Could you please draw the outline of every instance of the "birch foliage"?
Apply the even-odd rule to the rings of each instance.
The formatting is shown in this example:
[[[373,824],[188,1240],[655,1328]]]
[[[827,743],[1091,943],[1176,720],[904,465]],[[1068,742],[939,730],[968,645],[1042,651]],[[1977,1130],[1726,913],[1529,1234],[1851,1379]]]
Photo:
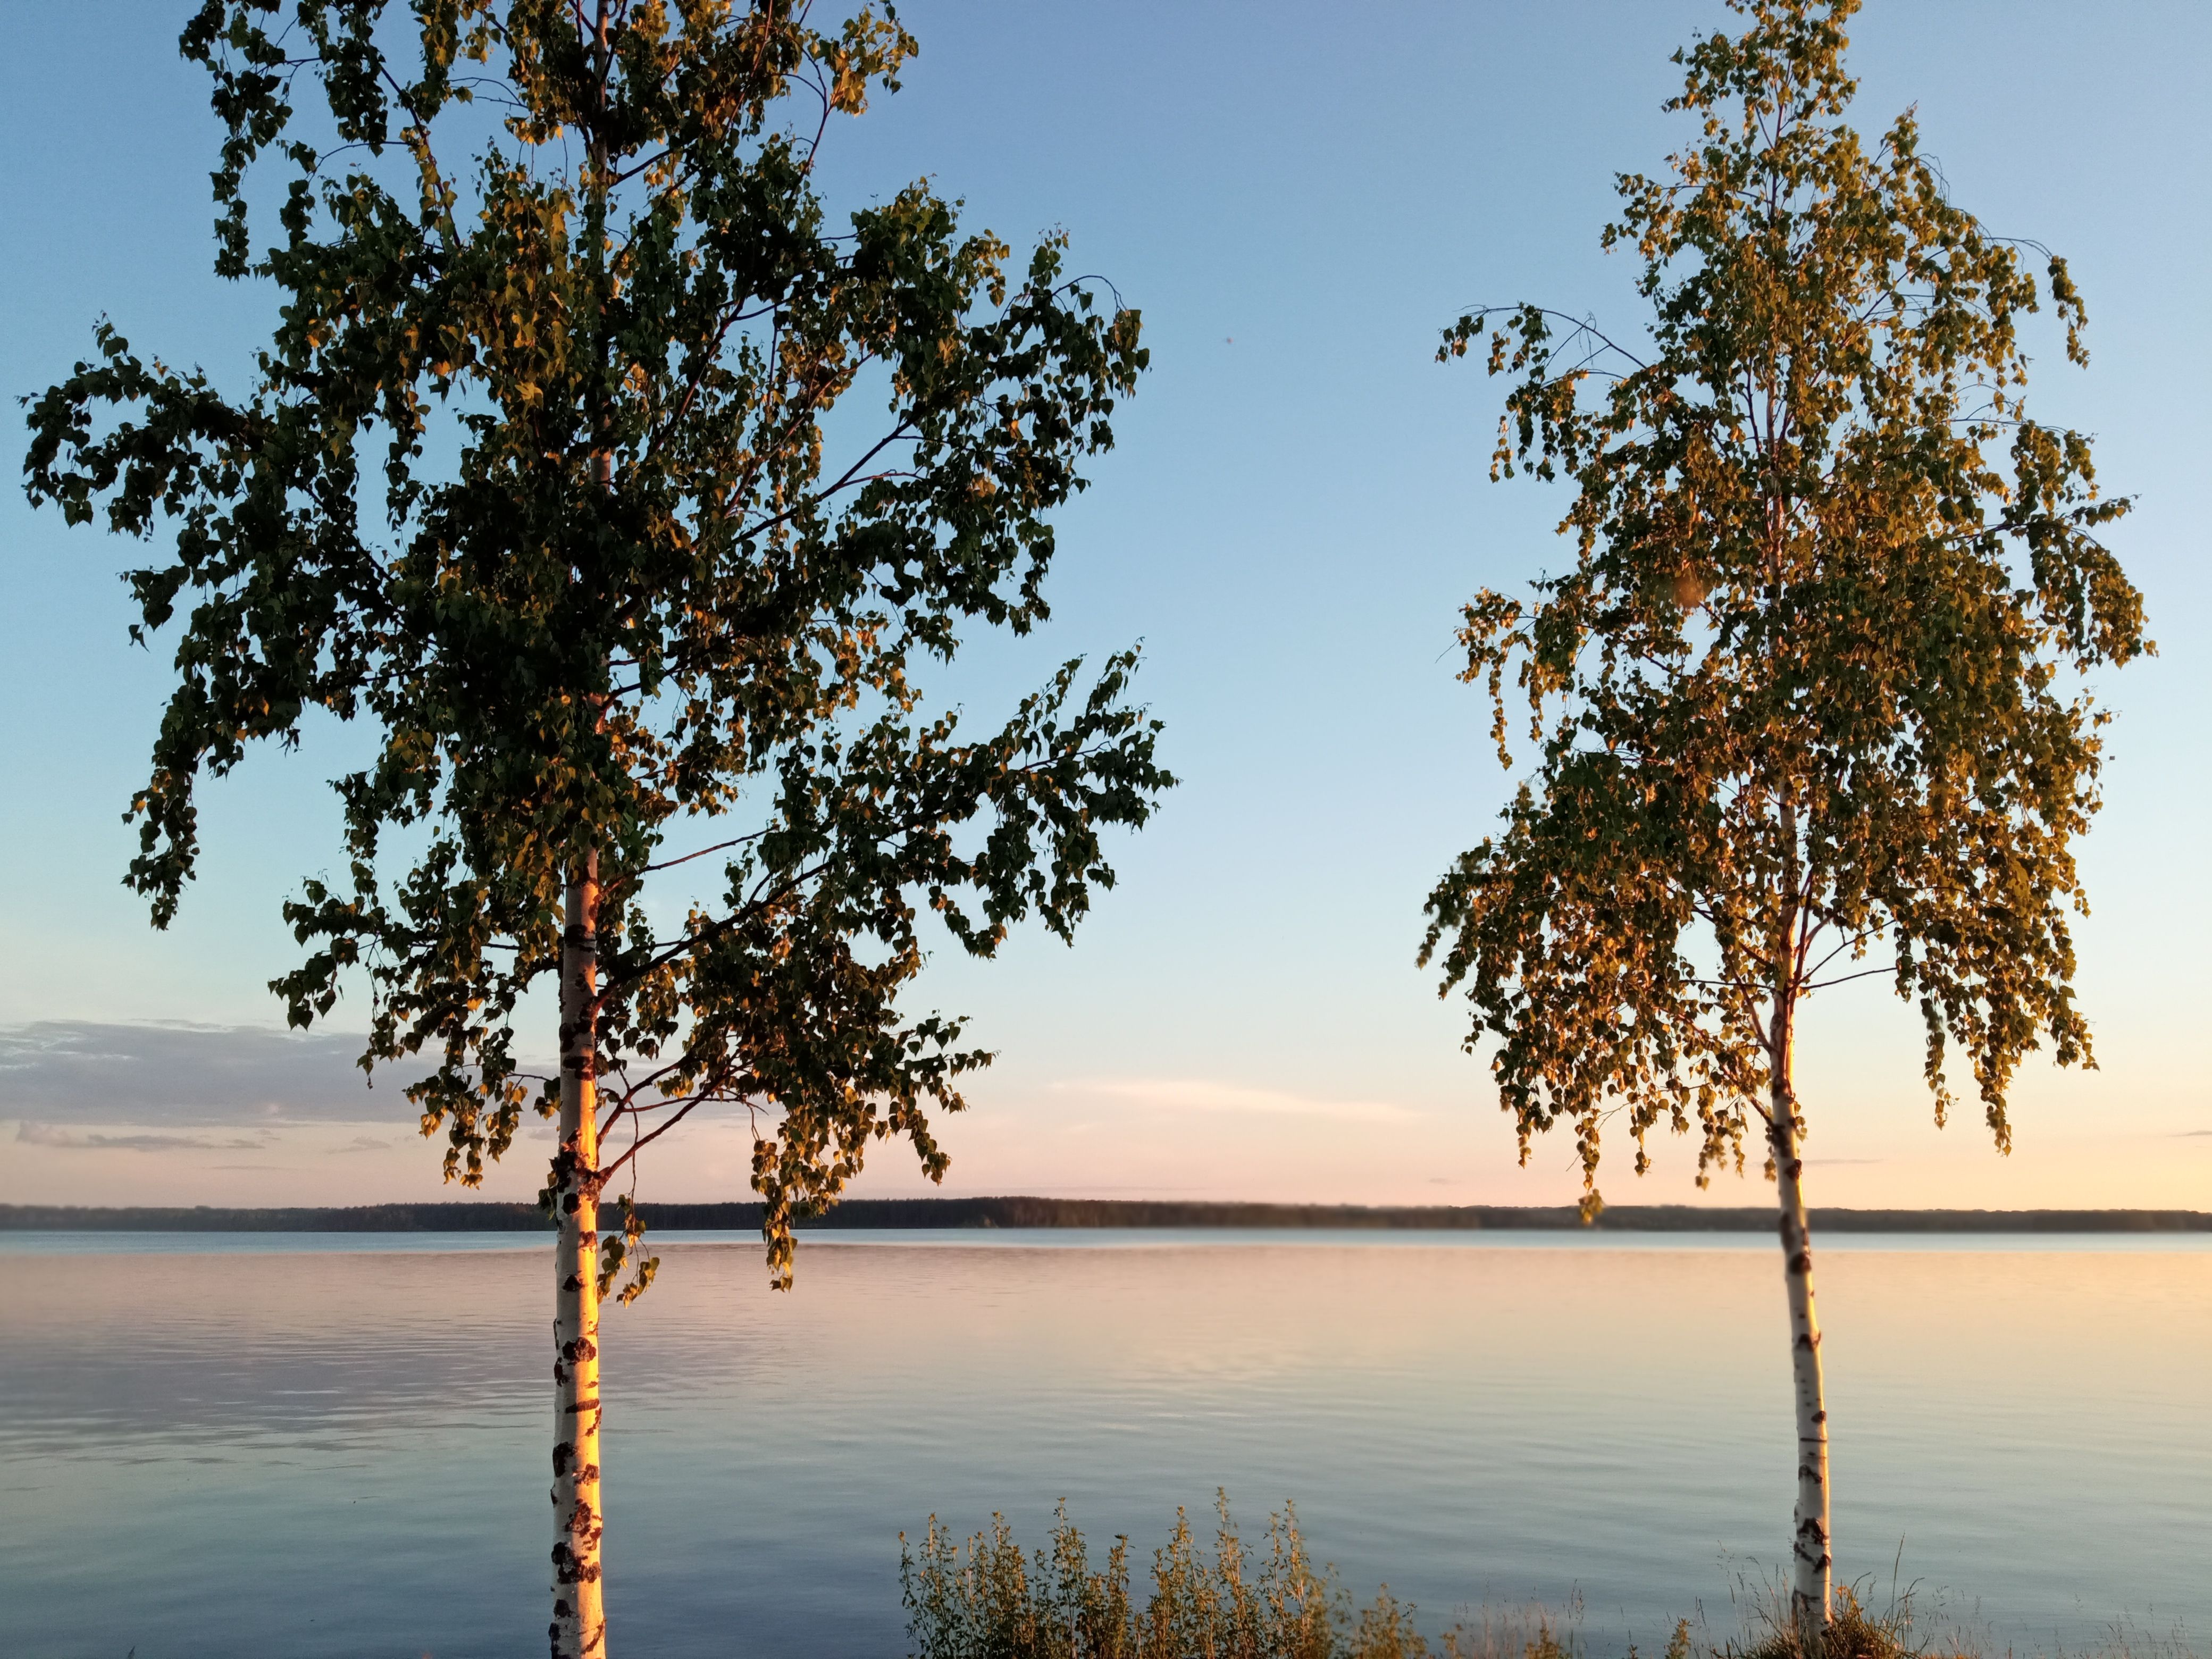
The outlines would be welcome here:
[[[1622,1113],[1642,1171],[1653,1126],[1700,1133],[1699,1171],[1741,1160],[1747,1119],[1802,1118],[1788,1069],[1798,1006],[1812,993],[1864,974],[1881,976],[1921,1014],[1937,1121],[1952,1108],[1951,1056],[1961,1054],[1995,1144],[2008,1148],[2008,1088],[2022,1056],[2045,1044],[2058,1064],[2092,1064],[2090,1029],[2075,1003],[2073,916],[2086,910],[2071,847],[2096,811],[2103,723],[2090,676],[2148,650],[2142,601],[2102,538],[2128,503],[2100,493],[2087,438],[2039,419],[2026,403],[2022,321],[2048,305],[2072,362],[2085,365],[2083,304],[2060,258],[1992,234],[1954,202],[1909,111],[1870,144],[1849,125],[1844,28],[1856,0],[1735,0],[1741,32],[1706,35],[1677,55],[1692,137],[1659,176],[1625,175],[1604,244],[1638,260],[1648,337],[1613,337],[1534,305],[1480,309],[1446,332],[1443,356],[1480,350],[1510,389],[1491,472],[1569,483],[1568,566],[1517,596],[1485,588],[1465,610],[1466,678],[1488,688],[1501,761],[1521,706],[1538,758],[1495,832],[1461,858],[1431,894],[1424,956],[1472,1005],[1469,1051],[1483,1046],[1521,1139],[1571,1123],[1594,1206],[1603,1122]]]
[[[181,46],[211,76],[223,144],[214,179],[218,271],[274,289],[282,311],[240,392],[143,353],[103,321],[96,354],[32,405],[28,494],[153,549],[129,576],[145,640],[174,638],[176,682],[132,815],[142,842],[128,878],[167,924],[198,855],[196,789],[263,739],[296,744],[316,709],[375,732],[374,761],[336,780],[349,860],[285,907],[304,957],[274,984],[295,1025],[326,1017],[357,969],[374,991],[366,1066],[411,1066],[424,1133],[445,1136],[447,1175],[471,1185],[513,1143],[525,1110],[554,1114],[557,1080],[526,1073],[515,1018],[525,994],[559,970],[563,888],[588,855],[604,891],[587,1063],[599,1079],[600,1165],[549,1181],[599,1188],[703,1102],[750,1108],[773,1273],[788,1280],[792,1217],[835,1197],[878,1139],[904,1137],[933,1177],[946,1166],[929,1123],[988,1055],[963,1044],[959,1020],[901,1007],[923,957],[922,912],[985,957],[1027,915],[1065,938],[1111,877],[1103,832],[1143,823],[1169,779],[1153,761],[1156,726],[1127,698],[1133,656],[1061,670],[1003,723],[979,731],[925,706],[915,672],[980,628],[1024,632],[1045,617],[1052,526],[1146,362],[1137,315],[1067,273],[1059,239],[1018,257],[921,181],[842,216],[817,191],[818,146],[896,80],[917,46],[888,6],[826,28],[790,0],[205,0]],[[647,906],[654,872],[711,855],[721,873],[674,925]],[[620,1234],[603,1246],[609,1276],[629,1249]]]

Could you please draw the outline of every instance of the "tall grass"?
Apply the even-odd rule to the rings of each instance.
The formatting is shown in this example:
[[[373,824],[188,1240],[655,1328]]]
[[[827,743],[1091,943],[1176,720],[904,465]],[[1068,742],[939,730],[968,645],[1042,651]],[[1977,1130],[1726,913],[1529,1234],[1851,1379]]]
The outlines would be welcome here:
[[[1886,1605],[1877,1612],[1869,1603],[1871,1579],[1836,1588],[1831,1620],[1820,1636],[1809,1643],[1790,1620],[1787,1586],[1778,1580],[1760,1584],[1740,1579],[1732,1595],[1743,1632],[1736,1638],[1698,1645],[1714,1659],[2026,1659],[2015,1645],[2000,1639],[1979,1617],[1948,1615],[1940,1595],[1930,1607],[1923,1604],[1917,1587],[1893,1588]],[[2055,1641],[2049,1648],[2028,1650],[2040,1659],[2207,1659],[2179,1626],[2163,1636],[2128,1618],[2108,1625],[2101,1638],[2073,1648]]]
[[[902,1533],[902,1581],[912,1659],[1576,1659],[1571,1642],[1561,1642],[1547,1614],[1527,1622],[1493,1618],[1452,1627],[1432,1649],[1416,1627],[1414,1608],[1382,1587],[1373,1602],[1356,1613],[1331,1568],[1316,1568],[1307,1552],[1291,1505],[1267,1518],[1265,1547],[1255,1554],[1242,1541],[1223,1495],[1211,1553],[1200,1546],[1182,1509],[1168,1542],[1153,1554],[1149,1595],[1140,1608],[1131,1592],[1128,1540],[1119,1535],[1095,1570],[1085,1541],[1060,1507],[1048,1547],[1026,1557],[1001,1516],[962,1544],[931,1517],[917,1552]],[[1667,1659],[1689,1659],[1685,1644]]]
[[[917,1549],[900,1534],[910,1659],[1583,1659],[1577,1606],[1559,1615],[1543,1607],[1481,1609],[1441,1631],[1432,1645],[1417,1626],[1415,1608],[1382,1586],[1372,1603],[1356,1610],[1332,1567],[1314,1565],[1290,1505],[1267,1518],[1264,1545],[1255,1552],[1239,1537],[1224,1494],[1218,1498],[1212,1549],[1201,1547],[1182,1509],[1167,1543],[1154,1553],[1142,1605],[1133,1593],[1129,1540],[1118,1535],[1095,1567],[1084,1539],[1060,1507],[1048,1547],[1025,1555],[1003,1518],[961,1542],[931,1518]],[[1675,1625],[1663,1659],[2015,1659],[2011,1648],[1962,1627],[1932,1628],[1911,1590],[1894,1591],[1880,1612],[1867,1606],[1867,1583],[1839,1588],[1826,1632],[1809,1644],[1790,1621],[1784,1586],[1739,1581],[1734,1595],[1740,1631],[1722,1639],[1686,1620]],[[2124,1622],[2105,1641],[2071,1651],[2053,1646],[2050,1659],[2207,1659],[2179,1632],[2159,1638]]]
[[[1831,1619],[1819,1635],[1809,1641],[1790,1616],[1787,1592],[1777,1585],[1747,1608],[1749,1633],[1744,1640],[1723,1643],[1715,1650],[1717,1659],[1969,1659],[1960,1641],[1926,1640],[1917,1634],[1915,1600],[1910,1590],[1893,1595],[1888,1607],[1880,1613],[1871,1613],[1863,1603],[1857,1587],[1838,1586],[1834,1592]]]

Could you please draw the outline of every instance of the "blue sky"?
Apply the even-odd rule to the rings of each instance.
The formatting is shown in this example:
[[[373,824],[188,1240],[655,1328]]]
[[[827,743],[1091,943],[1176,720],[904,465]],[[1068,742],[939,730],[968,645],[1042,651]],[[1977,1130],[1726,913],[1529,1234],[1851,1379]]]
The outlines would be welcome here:
[[[1564,1141],[1521,1172],[1482,1067],[1457,1049],[1462,1021],[1413,963],[1423,896],[1452,854],[1479,838],[1504,794],[1479,696],[1452,678],[1459,602],[1550,564],[1564,493],[1484,477],[1497,391],[1474,367],[1431,362],[1437,331],[1471,302],[1532,298],[1634,326],[1627,264],[1597,250],[1617,170],[1656,169],[1685,129],[1658,108],[1675,84],[1672,47],[1729,17],[1717,3],[1099,5],[973,0],[901,8],[924,48],[901,94],[832,137],[832,204],[856,205],[922,173],[1017,246],[1055,226],[1144,313],[1154,364],[1088,495],[1064,515],[1051,627],[1017,649],[987,646],[950,685],[980,716],[1006,706],[1061,656],[1146,641],[1145,693],[1170,726],[1164,757],[1187,782],[1118,860],[1123,880],[1068,949],[1023,937],[994,964],[938,962],[916,1000],[971,1012],[1002,1060],[949,1133],[954,1190],[1145,1193],[1379,1201],[1557,1201],[1574,1188]],[[2082,857],[2095,915],[2081,928],[2081,988],[2104,1066],[2084,1077],[2030,1063],[2017,1090],[2020,1151],[2001,1161],[1971,1120],[1937,1134],[1918,1084],[1917,1021],[1874,981],[1815,1006],[1802,1060],[1818,1202],[2212,1205],[2212,1105],[2201,1061],[2208,689],[2206,325],[2212,14],[2201,6],[1875,2],[1852,27],[1863,131],[1913,103],[1958,200],[1998,230],[2066,252],[2092,309],[2087,374],[2040,338],[2033,408],[2096,434],[2101,477],[2142,503],[2114,539],[2148,599],[2161,656],[2115,678],[2107,808]],[[355,739],[320,731],[298,756],[261,755],[204,799],[204,873],[175,927],[157,936],[118,880],[132,842],[118,817],[139,777],[166,683],[165,658],[126,645],[121,549],[0,498],[0,605],[14,624],[1,669],[1,1021],[273,1026],[264,982],[291,959],[276,908],[299,878],[335,861],[328,775]],[[64,374],[104,312],[142,348],[223,372],[243,361],[270,301],[210,275],[206,89],[173,46],[183,5],[24,8],[10,17],[0,387],[16,398]],[[0,1198],[234,1202],[436,1196],[435,1152],[410,1139],[395,1089],[355,1096],[331,1051],[294,1056],[336,1071],[186,1115],[157,1084],[57,1090],[38,1068],[58,1047],[17,1034],[0,1064]],[[742,1194],[744,1162],[733,1127],[710,1127],[646,1182],[671,1199]],[[1615,1200],[1689,1199],[1688,1158],[1664,1146],[1657,1175],[1607,1180]],[[202,1033],[210,1066],[265,1039]],[[862,1190],[916,1189],[895,1152]],[[1763,1186],[1728,1181],[1714,1199],[1763,1203]],[[138,1054],[128,1029],[94,1043]]]

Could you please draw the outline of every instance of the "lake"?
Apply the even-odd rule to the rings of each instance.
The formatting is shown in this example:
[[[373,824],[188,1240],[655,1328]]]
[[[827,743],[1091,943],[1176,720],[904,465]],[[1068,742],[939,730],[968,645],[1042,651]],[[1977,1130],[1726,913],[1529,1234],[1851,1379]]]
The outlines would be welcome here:
[[[644,1301],[605,1322],[610,1650],[630,1656],[902,1655],[898,1538],[936,1516],[965,1533],[1002,1510],[1026,1542],[1042,1542],[1056,1500],[1094,1541],[1127,1532],[1146,1562],[1181,1504],[1202,1522],[1224,1488],[1249,1540],[1285,1499],[1357,1599],[1386,1579],[1432,1632],[1459,1608],[1579,1601],[1584,1645],[1604,1659],[1632,1640],[1653,1653],[1680,1615],[1732,1634],[1731,1588],[1762,1579],[1786,1547],[1793,1460],[1781,1273],[1771,1238],[1744,1235],[1015,1232],[805,1235],[793,1293],[770,1293],[750,1239],[660,1237],[661,1279]],[[11,1655],[493,1656],[543,1652],[548,1511],[550,1247],[516,1235],[0,1235],[1,1595]],[[1818,1259],[1832,1432],[1839,1577],[1869,1579],[1875,1601],[1917,1580],[1923,1608],[2023,1650],[2096,1644],[2115,1623],[2203,1646],[2212,1607],[2212,1236],[1832,1237]]]

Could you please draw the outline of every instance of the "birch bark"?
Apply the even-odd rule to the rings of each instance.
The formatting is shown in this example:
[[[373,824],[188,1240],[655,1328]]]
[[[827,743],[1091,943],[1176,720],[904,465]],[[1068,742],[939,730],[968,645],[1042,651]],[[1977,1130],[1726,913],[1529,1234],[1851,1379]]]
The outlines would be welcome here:
[[[1821,1335],[1816,1310],[1793,1089],[1788,1079],[1789,1041],[1784,1031],[1771,1096],[1770,1143],[1774,1160],[1780,1213],[1779,1223],[1790,1325],[1797,1462],[1790,1592],[1792,1625],[1805,1637],[1818,1636],[1830,1618],[1832,1573],[1828,1437],[1820,1349]]]
[[[554,1474],[553,1618],[550,1632],[551,1659],[604,1659],[605,1632],[602,1596],[597,1204],[599,1185],[596,1113],[596,927],[600,894],[597,852],[586,852],[573,867],[566,893],[561,988],[560,1146],[554,1162],[554,1191],[559,1228],[556,1254]]]
[[[584,851],[571,866],[566,893],[561,983],[561,1145],[555,1161],[557,1213],[554,1474],[553,1619],[550,1629],[551,1659],[605,1659],[605,1643],[601,1551],[603,1524],[600,1491],[597,1202],[600,1181],[597,1139],[596,938],[600,887],[596,849]],[[593,124],[587,149],[588,240],[599,312],[596,343],[602,371],[606,361],[605,237],[607,161],[603,131]],[[609,62],[607,0],[599,0],[591,34],[596,113],[603,121]],[[594,477],[603,493],[610,487],[611,458],[604,441],[604,408],[593,407]]]

